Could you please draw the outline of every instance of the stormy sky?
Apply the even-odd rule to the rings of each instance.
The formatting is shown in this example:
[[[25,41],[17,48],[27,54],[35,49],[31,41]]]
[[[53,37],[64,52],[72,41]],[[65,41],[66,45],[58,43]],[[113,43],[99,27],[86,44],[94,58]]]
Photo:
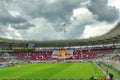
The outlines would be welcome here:
[[[114,26],[120,19],[120,8],[119,3],[120,5],[120,0],[0,0],[0,37],[12,39],[29,40],[36,40],[40,41],[53,40],[62,40],[66,39],[68,40],[75,39],[79,39],[92,37],[97,36],[104,34],[114,27]]]

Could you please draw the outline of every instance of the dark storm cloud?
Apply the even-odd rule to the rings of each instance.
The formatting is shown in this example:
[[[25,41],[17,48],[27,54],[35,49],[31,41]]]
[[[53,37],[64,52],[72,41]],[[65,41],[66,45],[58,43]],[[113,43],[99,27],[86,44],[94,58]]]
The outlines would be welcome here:
[[[90,11],[95,15],[97,16],[97,20],[102,21],[113,22],[119,18],[119,14],[118,16],[119,11],[114,7],[108,6],[108,0],[91,0],[88,6],[87,6]]]
[[[11,23],[17,24],[22,23],[26,23],[27,21],[24,17],[18,16],[16,17],[12,17],[10,20]]]
[[[82,2],[86,2],[88,0],[55,0],[55,2],[51,2],[51,0],[27,0],[23,1],[25,0],[21,0],[16,3],[19,8],[21,8],[21,12],[24,14],[29,16],[34,19],[37,18],[44,18],[50,22],[53,23],[53,26],[56,31],[56,32],[60,32],[64,31],[63,28],[64,30],[63,24],[60,23],[69,23],[69,20],[72,14],[73,14],[73,10],[80,7],[80,5]],[[45,24],[47,24],[46,22]]]
[[[86,27],[84,26],[88,25],[106,21],[109,22],[114,22],[118,17],[118,10],[113,7],[108,6],[107,4],[108,4],[107,0],[65,0],[0,0],[0,32],[1,33],[0,35],[5,35],[3,34],[4,32],[6,36],[15,38],[16,37],[32,40],[30,39],[37,40],[53,40],[64,39],[64,28],[63,24],[65,23],[67,28],[67,39],[79,39],[81,34],[82,34]],[[87,9],[86,8],[90,9],[88,10],[89,11],[84,13],[84,11],[85,10],[80,10],[80,12],[79,11],[81,8]],[[14,31],[16,32],[16,34],[9,34]],[[73,18],[73,20],[75,16],[75,18],[76,19],[72,21],[71,18]],[[90,4],[86,5],[89,1],[90,1]],[[76,11],[74,14],[75,9],[76,10],[78,9],[77,13]],[[84,16],[85,17],[81,17],[81,14]],[[83,14],[89,14],[88,15],[84,15]],[[37,36],[41,35],[40,36],[40,37]],[[87,13],[89,13],[90,11],[90,14]]]
[[[11,16],[7,9],[6,10],[5,6],[0,6],[0,24],[5,24],[3,25],[8,24],[15,24],[24,23],[28,21],[24,18],[20,16],[15,17]]]
[[[74,39],[72,40],[76,39],[79,39],[80,35],[81,34],[82,34],[84,29],[86,29],[84,27],[80,27],[79,25],[75,27],[78,29],[73,29],[69,34],[67,37],[67,39]]]
[[[27,21],[25,18],[18,16],[19,17],[6,16],[1,16],[0,18],[0,22],[4,24],[10,24],[8,23],[12,24],[16,24],[28,22]]]
[[[56,1],[52,3],[51,4],[51,0],[39,0],[41,1],[37,0],[27,0],[23,1],[23,0],[19,2],[19,6],[22,7],[24,13],[28,14],[26,15],[30,15],[30,16],[35,18],[36,17],[44,17],[51,21],[62,20],[66,20],[70,17],[68,16],[71,16],[73,9],[78,8],[80,6],[80,2],[82,1],[83,2],[87,0],[54,0]]]
[[[7,27],[8,24],[11,24],[13,28],[18,29],[29,29],[29,27],[33,27],[34,25],[28,22],[28,21],[25,17],[19,16],[15,16],[15,17],[10,14],[7,7],[4,5],[5,1],[6,3],[10,3],[10,1],[12,2],[12,0],[11,0],[7,1],[9,0],[5,0],[3,3],[2,5],[1,3],[0,8],[0,23],[2,26],[1,27],[3,27],[3,25]],[[3,31],[5,30],[1,30],[1,32]],[[1,29],[2,29],[3,28],[1,28]]]
[[[68,29],[69,35],[68,33],[67,39],[80,39],[79,36],[80,38],[80,34],[82,34],[85,28],[84,26],[89,23],[80,23],[82,24],[72,25],[71,29],[72,28],[70,31]],[[89,24],[91,24],[90,22]]]
[[[42,17],[53,23],[54,27],[57,32],[63,31],[63,25],[60,23],[65,22],[67,22],[65,23],[69,22],[69,19],[72,14],[74,9],[79,7],[81,2],[84,2],[88,0],[55,0],[55,3],[54,0],[24,0],[26,1],[22,0],[8,0],[10,1],[5,0],[4,3],[6,3],[12,6],[14,5],[16,7],[20,9],[22,14],[25,15],[26,15],[34,19],[37,18],[42,18]],[[15,21],[17,21],[16,19]],[[52,1],[54,2],[51,2]]]
[[[29,23],[25,23],[23,24],[14,24],[10,27],[12,27],[17,30],[21,30],[28,29],[31,27],[34,27],[36,25]]]

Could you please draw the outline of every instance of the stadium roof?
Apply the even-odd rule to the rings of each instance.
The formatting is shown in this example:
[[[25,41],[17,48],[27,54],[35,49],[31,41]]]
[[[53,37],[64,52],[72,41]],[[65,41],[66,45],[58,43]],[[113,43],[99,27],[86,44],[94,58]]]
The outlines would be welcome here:
[[[31,41],[19,40],[15,40],[3,38],[0,38],[0,45],[8,45],[21,46],[25,46],[30,43],[35,43],[35,46],[38,47],[63,47],[78,46],[93,45],[109,44],[118,43],[120,43],[120,21],[114,28],[107,33],[101,36],[93,37],[86,39],[71,40],[61,40],[47,41]]]

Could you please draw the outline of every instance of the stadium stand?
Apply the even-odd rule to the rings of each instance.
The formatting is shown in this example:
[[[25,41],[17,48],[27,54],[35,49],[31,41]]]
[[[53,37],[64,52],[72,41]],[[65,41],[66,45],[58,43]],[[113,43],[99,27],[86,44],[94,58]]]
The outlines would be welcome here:
[[[119,71],[120,73],[120,32],[119,34],[120,28],[120,21],[112,30],[101,36],[94,37],[86,39],[74,40],[66,40],[48,41],[33,41],[17,40],[13,40],[4,38],[0,38],[0,63],[12,63],[10,64],[23,62],[28,63],[32,63],[49,62],[64,61],[85,61],[99,61],[104,63],[109,66],[110,66],[115,69]],[[28,44],[30,44],[31,43],[35,45],[35,46],[31,48],[28,48]],[[50,47],[49,48],[49,49],[46,48]],[[56,54],[53,53],[57,52],[56,53]],[[77,49],[76,47],[77,45]],[[62,53],[59,53],[60,52]]]

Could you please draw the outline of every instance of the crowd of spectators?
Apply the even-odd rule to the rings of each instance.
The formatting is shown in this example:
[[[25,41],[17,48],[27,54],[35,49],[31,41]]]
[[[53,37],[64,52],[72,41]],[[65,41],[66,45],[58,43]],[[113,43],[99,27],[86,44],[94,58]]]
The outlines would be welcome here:
[[[5,53],[0,53],[0,63],[5,62],[9,61],[8,60],[8,58],[3,54]]]
[[[75,60],[90,59],[95,59],[95,58],[97,59],[98,57],[102,57],[106,55],[107,54],[109,54],[114,53],[115,47],[113,46],[104,47],[106,46],[102,47],[97,47],[85,48],[87,49],[83,48],[77,48],[65,49],[65,51],[73,50],[73,52],[69,54],[73,54],[71,55],[73,56],[65,58],[65,60]],[[39,61],[37,62],[42,61],[46,61],[55,60],[57,59],[53,57],[53,52],[55,52],[55,49],[50,49],[52,50],[48,49],[50,50],[13,50],[12,52],[8,53],[10,56],[18,60],[28,62],[35,61]],[[1,56],[0,58],[0,62],[7,61],[6,57],[7,58],[9,58],[5,56],[4,53],[1,53],[0,56]]]

